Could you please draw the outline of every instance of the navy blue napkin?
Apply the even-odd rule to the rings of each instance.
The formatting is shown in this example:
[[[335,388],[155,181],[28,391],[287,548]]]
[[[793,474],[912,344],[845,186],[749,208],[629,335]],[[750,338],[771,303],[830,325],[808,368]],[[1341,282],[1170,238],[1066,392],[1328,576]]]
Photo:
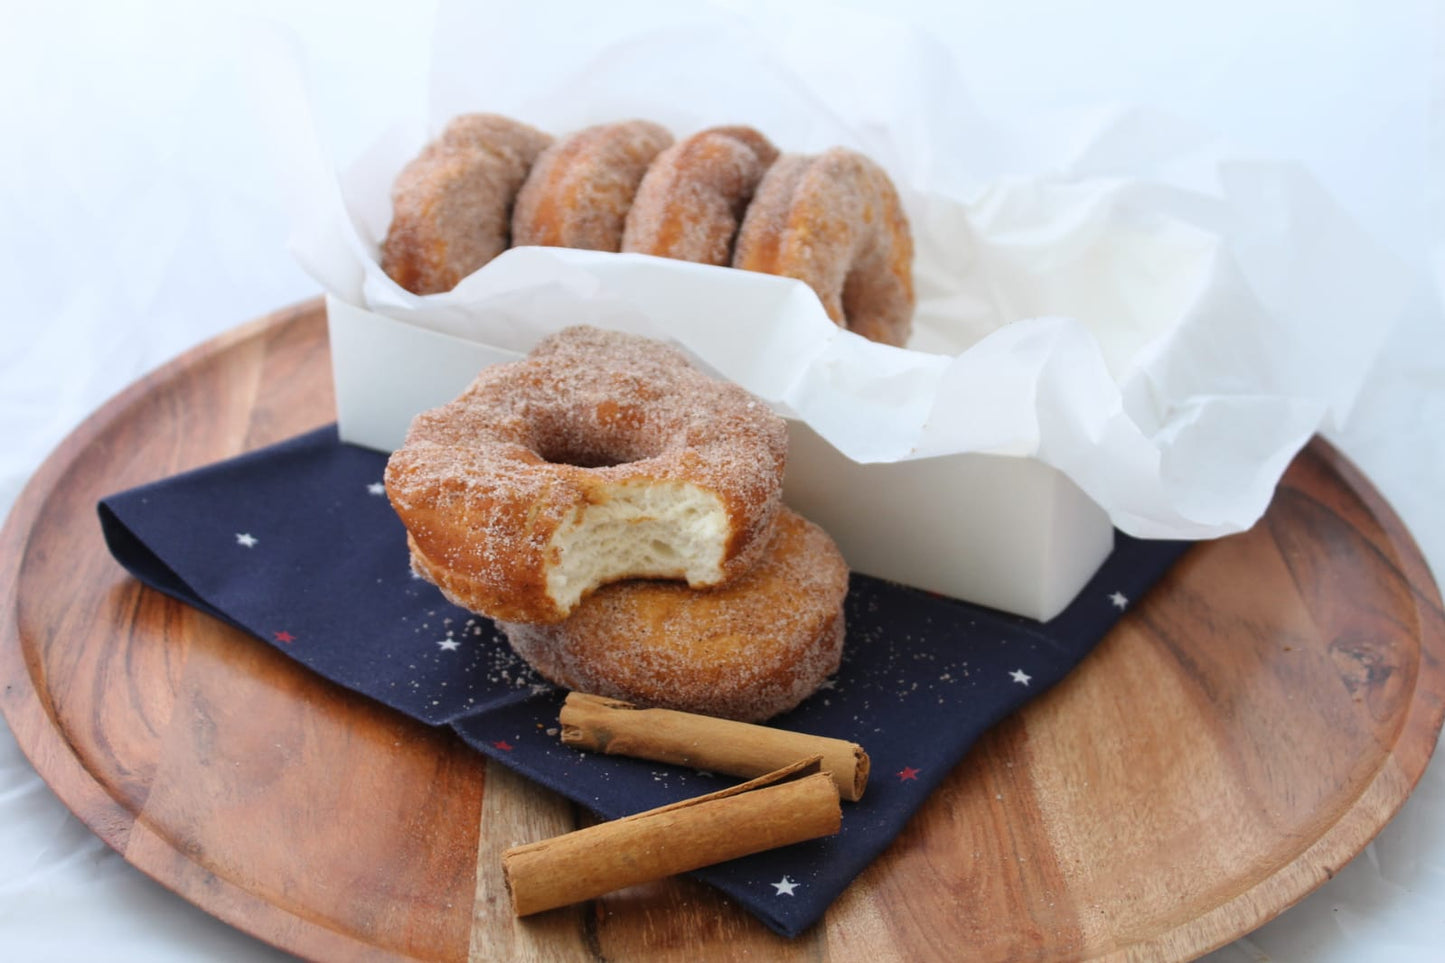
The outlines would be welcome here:
[[[562,746],[556,735],[563,696],[515,656],[490,621],[453,606],[410,571],[404,532],[381,487],[385,455],[340,443],[332,426],[253,453],[105,498],[98,507],[107,544],[118,561],[144,583],[250,633],[336,683],[434,726],[451,726],[470,746],[609,819],[722,788],[736,780],[650,762],[585,753]],[[1067,610],[1045,624],[860,575],[852,576],[847,603],[847,640],[842,668],[813,698],[769,724],[859,742],[871,756],[872,774],[863,801],[845,804],[841,833],[711,867],[697,873],[783,935],[795,936],[816,921],[847,884],[888,845],[920,804],[987,728],[1066,675],[1186,549],[1187,543],[1137,540],[1118,534],[1115,551]]]

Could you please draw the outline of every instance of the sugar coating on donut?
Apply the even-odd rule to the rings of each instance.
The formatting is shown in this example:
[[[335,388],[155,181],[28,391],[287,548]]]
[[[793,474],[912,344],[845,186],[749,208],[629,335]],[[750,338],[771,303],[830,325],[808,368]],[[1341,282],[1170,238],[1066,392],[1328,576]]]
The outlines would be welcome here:
[[[735,245],[733,267],[796,278],[812,286],[831,319],[869,339],[902,347],[910,333],[915,300],[912,276],[913,245],[910,227],[893,184],[881,167],[862,154],[837,146],[817,156],[783,155],[768,169],[749,206]]]
[[[739,576],[761,554],[778,507],[787,441],[784,421],[739,387],[710,378],[690,365],[681,352],[646,338],[577,326],[546,339],[523,361],[486,368],[458,399],[416,417],[403,446],[388,460],[386,490],[408,531],[414,568],[457,604],[487,616],[518,622],[557,622],[596,586],[625,577],[676,578],[695,586],[717,585]]]
[[[622,581],[597,590],[565,621],[550,625],[501,624],[512,647],[543,676],[564,687],[653,706],[758,722],[795,707],[838,668],[844,639],[842,604],[847,591],[848,569],[834,543],[821,529],[785,508],[779,515],[767,551],[749,573],[721,588],[697,591],[674,582]]]
[[[512,223],[513,244],[553,246],[616,252],[620,250],[625,220],[641,180],[656,155],[672,143],[671,133],[659,125],[642,119],[592,126],[558,141],[539,156],[517,196]]]
[[[736,233],[759,181],[779,152],[761,133],[751,128],[733,126],[705,130],[670,146],[655,158],[640,184],[625,223],[621,250],[722,266],[730,265]]]
[[[420,295],[450,290],[462,279],[508,248],[514,200],[536,157],[551,141],[550,136],[525,124],[492,114],[460,115],[399,174],[392,189],[393,217],[381,250],[382,269],[401,286]]]

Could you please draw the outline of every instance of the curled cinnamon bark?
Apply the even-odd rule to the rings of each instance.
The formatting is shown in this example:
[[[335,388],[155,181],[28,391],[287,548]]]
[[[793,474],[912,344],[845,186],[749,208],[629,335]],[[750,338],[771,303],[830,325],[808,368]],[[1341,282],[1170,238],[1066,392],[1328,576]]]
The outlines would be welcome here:
[[[524,916],[600,896],[611,891],[689,871],[734,858],[838,832],[842,822],[837,789],[813,757],[738,786],[510,849],[502,855],[502,866],[516,916]]]
[[[617,755],[624,755],[736,776],[753,777],[815,755],[821,757],[823,770],[831,774],[841,798],[856,802],[866,789],[870,758],[860,745],[843,740],[665,709],[643,709],[621,700],[575,692],[568,694],[560,715],[562,742],[577,748]]]

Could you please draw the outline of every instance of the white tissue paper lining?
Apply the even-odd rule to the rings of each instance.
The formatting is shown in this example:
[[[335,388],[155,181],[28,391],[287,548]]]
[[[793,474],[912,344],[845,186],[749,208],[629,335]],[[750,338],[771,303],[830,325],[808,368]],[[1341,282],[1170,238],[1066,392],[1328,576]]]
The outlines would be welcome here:
[[[854,568],[1045,619],[1063,607],[1109,550],[1109,524],[1138,537],[1208,538],[1248,528],[1261,516],[1286,465],[1317,428],[1343,419],[1403,300],[1402,273],[1296,165],[1239,158],[1182,122],[1135,108],[1047,125],[1030,117],[999,125],[973,113],[961,78],[943,49],[909,28],[875,16],[796,3],[742,13],[637,2],[569,13],[593,20],[554,45],[541,7],[442,4],[433,55],[431,112],[392,126],[338,178],[294,85],[274,112],[287,140],[286,169],[299,210],[293,252],[329,294],[342,436],[380,448],[394,447],[412,414],[455,395],[482,364],[521,356],[542,336],[578,322],[633,331],[678,343],[705,367],[746,387],[793,421],[789,499],[835,534]],[[788,152],[816,152],[838,143],[870,154],[897,183],[915,233],[918,310],[908,351],[874,343],[833,326],[809,287],[788,279],[641,256],[541,248],[513,248],[442,295],[413,296],[384,276],[375,256],[390,219],[390,186],[398,171],[453,115],[473,111],[501,112],[557,134],[607,120],[646,117],[682,136],[713,124],[750,123]],[[902,485],[912,504],[890,504]]]

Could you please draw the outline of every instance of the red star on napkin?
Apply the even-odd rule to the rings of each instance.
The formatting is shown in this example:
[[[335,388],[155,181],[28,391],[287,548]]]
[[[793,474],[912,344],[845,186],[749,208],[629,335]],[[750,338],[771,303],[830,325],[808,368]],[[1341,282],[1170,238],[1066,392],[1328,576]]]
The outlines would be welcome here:
[[[502,751],[511,751],[514,747],[504,740],[498,740],[491,743],[495,748]]]
[[[919,770],[912,767],[905,767],[896,774],[901,783],[909,780],[916,781]]]
[[[276,641],[288,644],[295,641],[295,637],[285,630],[273,632],[273,636]]]

